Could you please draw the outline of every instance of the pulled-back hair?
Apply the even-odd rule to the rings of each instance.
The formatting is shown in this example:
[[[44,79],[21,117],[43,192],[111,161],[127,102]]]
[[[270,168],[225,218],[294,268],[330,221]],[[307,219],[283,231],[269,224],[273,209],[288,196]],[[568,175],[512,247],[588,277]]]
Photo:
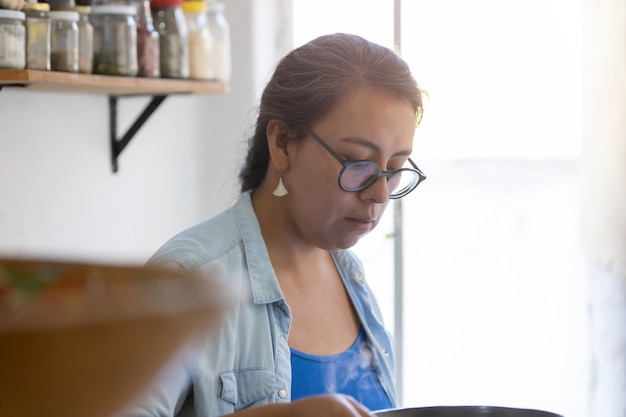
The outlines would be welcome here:
[[[355,35],[338,33],[319,37],[298,48],[293,50],[280,61],[271,79],[264,89],[261,99],[254,134],[250,140],[248,152],[245,163],[240,173],[241,192],[257,189],[265,177],[269,162],[269,152],[266,131],[270,119],[278,119],[294,130],[301,131],[300,126],[309,126],[326,115],[340,98],[361,86],[368,85],[385,88],[405,99],[411,104],[415,112],[417,126],[422,116],[422,93],[413,77],[407,64],[397,53],[390,49],[371,42]]]

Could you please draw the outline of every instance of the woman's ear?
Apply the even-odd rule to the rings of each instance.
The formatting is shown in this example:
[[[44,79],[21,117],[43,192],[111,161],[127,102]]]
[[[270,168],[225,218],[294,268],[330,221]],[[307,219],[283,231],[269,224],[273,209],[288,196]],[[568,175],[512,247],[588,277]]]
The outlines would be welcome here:
[[[289,166],[288,138],[289,130],[284,121],[277,119],[271,119],[268,123],[266,130],[270,158],[273,164],[279,172],[283,172],[287,170]]]

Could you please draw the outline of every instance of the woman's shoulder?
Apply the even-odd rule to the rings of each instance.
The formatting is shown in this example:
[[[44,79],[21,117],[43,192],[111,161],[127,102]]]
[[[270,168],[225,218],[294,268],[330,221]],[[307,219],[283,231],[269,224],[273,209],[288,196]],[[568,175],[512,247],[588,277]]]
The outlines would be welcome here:
[[[180,232],[171,238],[154,253],[147,263],[148,266],[165,266],[169,264],[174,264],[186,271],[193,271],[205,264],[219,258],[241,244],[242,236],[239,230],[235,213],[232,207],[216,215],[192,226]]]

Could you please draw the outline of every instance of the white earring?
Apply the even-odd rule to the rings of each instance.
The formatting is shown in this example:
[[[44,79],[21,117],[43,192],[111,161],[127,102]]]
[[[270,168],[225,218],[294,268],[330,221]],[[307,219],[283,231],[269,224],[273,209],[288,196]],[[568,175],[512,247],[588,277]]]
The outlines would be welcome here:
[[[285,187],[282,180],[282,175],[280,175],[278,184],[276,188],[273,192],[273,195],[278,197],[282,197],[288,194],[288,191]]]

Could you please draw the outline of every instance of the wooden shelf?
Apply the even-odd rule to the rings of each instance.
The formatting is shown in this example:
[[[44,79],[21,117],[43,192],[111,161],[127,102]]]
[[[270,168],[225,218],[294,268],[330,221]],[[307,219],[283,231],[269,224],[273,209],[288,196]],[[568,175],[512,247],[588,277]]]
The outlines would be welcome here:
[[[180,80],[176,79],[112,76],[71,73],[52,71],[24,70],[0,69],[0,87],[20,87],[35,91],[45,91],[58,92],[103,94],[120,96],[131,95],[158,95],[181,94],[222,94],[229,92],[229,86],[225,83],[214,81]]]

